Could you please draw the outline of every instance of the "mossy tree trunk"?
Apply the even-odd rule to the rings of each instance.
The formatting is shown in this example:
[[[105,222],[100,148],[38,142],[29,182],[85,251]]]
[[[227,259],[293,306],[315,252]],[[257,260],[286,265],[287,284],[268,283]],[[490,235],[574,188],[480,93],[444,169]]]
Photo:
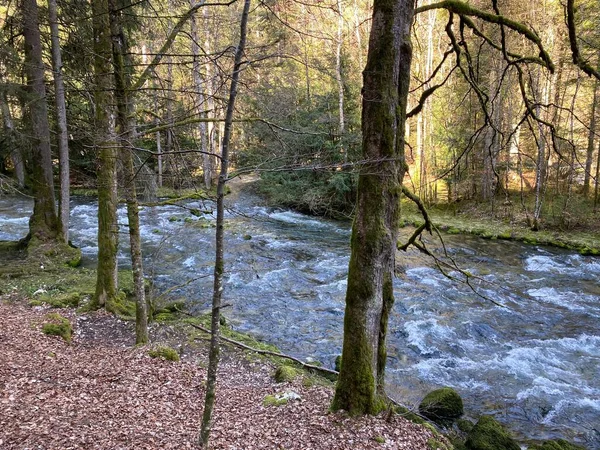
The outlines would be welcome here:
[[[109,15],[109,0],[93,0],[92,5],[93,27],[94,32],[95,114],[95,127],[97,131],[95,144],[97,152],[98,221],[98,262],[96,288],[94,300],[96,306],[103,307],[109,302],[115,300],[117,293],[117,257],[118,235],[117,210],[117,149],[115,144],[113,83],[112,82],[112,45]]]
[[[245,48],[249,10],[251,1],[245,0],[240,25],[240,37],[236,50],[225,119],[225,126],[222,144],[221,164],[217,187],[217,211],[215,243],[216,247],[214,269],[214,279],[211,321],[211,336],[205,400],[199,443],[202,448],[208,448],[210,434],[212,426],[212,414],[216,395],[217,373],[220,349],[219,345],[220,323],[220,312],[223,287],[224,259],[224,205],[225,187],[228,176],[229,151],[233,122],[233,116],[239,78]]]
[[[65,242],[68,242],[69,225],[70,181],[69,158],[68,138],[65,91],[62,73],[62,58],[60,45],[58,21],[57,8],[57,4],[56,0],[48,0],[48,6],[51,34],[52,62],[55,91],[55,99],[59,158],[60,178],[59,215],[60,228]]]
[[[148,330],[148,313],[145,292],[140,229],[139,209],[135,179],[136,174],[134,166],[132,143],[134,138],[130,121],[133,109],[129,88],[131,84],[130,73],[126,70],[125,57],[129,50],[125,33],[122,25],[121,6],[117,0],[109,0],[111,33],[113,44],[113,59],[115,86],[115,96],[117,108],[117,136],[119,136],[118,145],[123,166],[125,179],[124,191],[127,205],[127,210],[133,278],[136,304],[136,344],[144,344],[149,341]]]
[[[23,0],[23,29],[25,52],[25,71],[27,82],[28,106],[32,130],[32,154],[31,163],[33,171],[31,179],[34,196],[34,208],[29,223],[29,244],[33,244],[53,242],[62,242],[62,236],[59,231],[59,223],[56,209],[50,143],[50,132],[44,80],[44,66],[43,62],[39,26],[38,8],[35,0]]]
[[[362,131],[363,135],[363,157],[367,162],[361,169],[359,176],[357,212],[353,226],[344,322],[344,338],[341,369],[332,406],[334,410],[344,409],[352,414],[374,414],[381,408],[386,357],[385,344],[389,312],[393,304],[393,281],[402,179],[405,173],[404,136],[411,57],[410,29],[414,8],[414,0],[375,0],[367,63],[363,75]]]

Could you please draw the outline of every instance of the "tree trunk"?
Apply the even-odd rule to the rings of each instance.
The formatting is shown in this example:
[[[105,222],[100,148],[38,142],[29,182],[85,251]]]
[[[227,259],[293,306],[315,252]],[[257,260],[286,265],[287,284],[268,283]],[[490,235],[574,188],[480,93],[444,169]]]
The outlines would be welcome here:
[[[23,188],[25,184],[25,180],[24,159],[16,141],[14,126],[6,92],[2,92],[2,95],[0,103],[0,112],[3,118],[4,133],[10,149],[10,156],[14,169],[14,176],[17,182],[18,188]]]
[[[120,154],[124,169],[126,182],[124,188],[127,206],[127,210],[132,267],[136,307],[136,344],[144,344],[149,341],[148,332],[148,316],[145,292],[142,256],[140,231],[139,208],[135,180],[136,172],[134,167],[132,143],[133,137],[132,128],[129,122],[129,117],[133,116],[130,95],[128,90],[131,84],[129,76],[126,72],[124,58],[128,51],[127,41],[123,30],[119,8],[116,0],[110,0],[111,33],[113,42],[113,57],[115,88],[115,95],[117,107],[117,134],[119,138]]]
[[[206,105],[204,91],[203,82],[200,70],[201,66],[199,58],[198,31],[197,23],[195,15],[192,15],[190,22],[191,28],[192,51],[193,59],[193,75],[196,94],[196,107],[200,116],[206,119],[206,113],[202,111],[206,109]],[[212,168],[211,157],[209,153],[208,147],[207,122],[200,122],[198,126],[200,138],[203,166],[203,176],[205,187],[208,191],[212,185]],[[191,0],[192,6],[195,0]]]
[[[114,119],[114,106],[112,75],[112,44],[109,14],[109,0],[93,0],[92,5],[93,26],[94,34],[94,58],[95,90],[94,95],[96,111],[95,126],[97,133],[95,146],[97,150],[98,225],[98,262],[96,288],[94,300],[96,306],[101,307],[115,300],[117,293],[117,261],[118,239],[117,204],[117,161],[118,155],[115,142]]]
[[[338,87],[338,104],[339,120],[338,131],[340,136],[344,134],[345,130],[344,107],[344,85],[342,75],[342,61],[341,61],[343,29],[344,24],[342,0],[337,0],[338,18],[338,22],[336,44],[336,69],[335,74]]]
[[[205,65],[205,70],[206,78],[205,85],[207,96],[207,103],[208,109],[207,118],[215,118],[216,116],[214,96],[215,89],[214,84],[215,82],[213,74],[212,76],[214,61],[208,61]],[[207,133],[208,139],[207,146],[209,152],[213,155],[217,154],[218,150],[215,137],[216,132],[215,129],[214,122],[207,122]],[[213,35],[210,25],[208,7],[203,10],[204,21],[206,33],[205,34],[205,51],[210,54],[211,48],[211,39]],[[209,158],[211,170],[213,177],[217,167],[216,163],[217,159],[216,156],[212,156]]]
[[[594,191],[594,210],[595,212],[599,202],[599,196],[600,174],[600,139],[599,141],[597,155],[596,166],[594,186],[595,186]]]
[[[62,73],[62,60],[59,35],[56,0],[48,0],[48,7],[51,33],[53,74],[55,90],[55,101],[57,118],[60,177],[59,218],[60,225],[64,240],[68,243],[69,225],[70,180],[69,161],[68,136],[65,95],[65,91]]]
[[[208,448],[208,444],[212,425],[212,415],[216,393],[217,371],[220,351],[219,344],[220,322],[220,313],[223,285],[224,259],[224,206],[225,186],[228,175],[228,167],[229,147],[233,122],[234,107],[237,94],[237,87],[245,48],[250,0],[245,0],[242,15],[240,29],[240,38],[236,50],[231,82],[230,91],[225,120],[225,129],[223,137],[220,173],[217,185],[217,217],[215,241],[216,245],[211,323],[211,336],[205,402],[199,443],[201,447]]]
[[[30,98],[28,103],[32,129],[32,184],[34,195],[34,210],[29,222],[29,234],[30,242],[54,242],[62,241],[56,209],[50,143],[50,133],[44,81],[44,69],[40,36],[37,4],[35,0],[22,0],[23,13],[25,53],[25,70],[27,81],[27,88]]]
[[[545,125],[537,121],[538,127],[536,172],[535,187],[535,197],[533,215],[531,226],[532,230],[537,231],[540,227],[540,221],[542,213],[543,199],[546,187],[547,162],[546,151],[546,138],[544,130]],[[543,82],[541,73],[538,73],[535,89],[535,93],[538,100],[536,107],[536,115],[541,118],[542,114],[540,103],[547,104],[548,100],[548,88],[545,82]]]
[[[586,155],[585,169],[584,180],[583,193],[586,198],[589,195],[590,187],[590,182],[593,158],[594,146],[594,141],[596,130],[596,105],[599,99],[599,81],[596,79],[594,83],[593,100],[591,107],[589,131],[588,132],[588,143]]]
[[[344,409],[351,414],[375,413],[381,408],[386,357],[386,340],[388,316],[394,300],[393,291],[394,262],[398,231],[399,207],[402,180],[405,172],[404,133],[412,51],[410,40],[410,29],[414,8],[414,0],[375,0],[367,63],[363,76],[363,110],[362,114],[363,158],[371,163],[363,164],[359,176],[357,211],[353,226],[344,322],[344,336],[341,369],[332,406],[334,410]]]

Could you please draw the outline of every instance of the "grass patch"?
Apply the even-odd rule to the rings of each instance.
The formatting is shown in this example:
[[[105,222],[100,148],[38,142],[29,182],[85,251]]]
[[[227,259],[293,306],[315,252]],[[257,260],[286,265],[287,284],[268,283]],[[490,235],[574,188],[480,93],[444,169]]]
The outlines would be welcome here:
[[[440,230],[450,234],[469,234],[478,236],[488,239],[496,239],[515,240],[534,245],[545,245],[575,250],[585,255],[600,255],[600,213],[594,213],[591,207],[586,211],[578,212],[578,218],[571,221],[581,225],[568,227],[561,225],[556,213],[546,210],[548,220],[542,223],[543,228],[538,231],[532,231],[529,226],[518,201],[513,201],[509,210],[498,206],[494,214],[488,204],[472,202],[464,202],[459,205],[435,205],[429,208],[429,213],[433,222]],[[422,222],[422,217],[413,205],[404,198],[402,208],[403,224],[418,227]]]

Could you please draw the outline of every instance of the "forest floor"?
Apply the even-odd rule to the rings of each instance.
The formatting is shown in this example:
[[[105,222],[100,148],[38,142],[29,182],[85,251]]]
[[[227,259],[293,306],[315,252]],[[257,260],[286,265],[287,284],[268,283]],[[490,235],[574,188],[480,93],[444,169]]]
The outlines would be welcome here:
[[[183,353],[180,363],[148,356],[149,349],[161,342],[173,345],[183,338],[176,328],[163,324],[153,324],[151,330],[153,345],[135,348],[133,323],[103,312],[76,313],[75,309],[51,309],[46,306],[29,306],[27,297],[15,292],[4,293],[0,299],[0,449],[179,449],[196,447],[203,408],[207,341],[178,342]],[[352,418],[342,413],[330,413],[328,409],[333,395],[333,387],[301,376],[290,382],[276,383],[273,378],[275,363],[223,345],[211,443],[213,449],[401,449],[422,450],[436,448],[431,429],[412,423],[398,415]],[[74,329],[72,340],[69,344],[62,337],[43,335],[41,328],[51,313],[58,312],[70,320]],[[300,398],[279,406],[265,406],[266,396],[286,393]]]

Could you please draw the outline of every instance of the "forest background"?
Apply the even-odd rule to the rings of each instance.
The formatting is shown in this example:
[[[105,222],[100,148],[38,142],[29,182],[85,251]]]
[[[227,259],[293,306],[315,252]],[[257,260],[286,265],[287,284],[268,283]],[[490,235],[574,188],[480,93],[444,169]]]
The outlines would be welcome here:
[[[495,48],[504,38],[511,53],[531,55],[532,44],[520,35],[502,37],[499,27],[488,23],[463,23],[457,33],[465,53],[458,67],[445,29],[449,12],[436,8],[416,15],[413,30],[414,55],[406,131],[408,172],[404,183],[426,203],[454,213],[464,211],[536,228],[593,229],[598,222],[598,147],[597,125],[598,81],[573,64],[563,5],[557,1],[519,3],[508,1],[497,5],[503,14],[536,30],[556,67],[553,74],[533,62],[526,64],[525,87],[533,106],[524,103],[516,65],[504,65],[503,54]],[[230,160],[235,173],[259,172],[261,192],[273,203],[307,212],[337,217],[352,216],[361,156],[360,115],[361,88],[371,16],[369,2],[339,0],[334,2],[263,2],[254,6],[249,16],[248,39],[235,118]],[[219,162],[219,146],[224,130],[224,114],[238,27],[240,5],[204,5],[173,0],[114,4],[122,16],[126,38],[124,67],[131,78],[146,77],[135,87],[135,108],[130,116],[137,186],[147,198],[155,197],[162,186],[176,189],[214,185]],[[58,1],[58,36],[62,57],[61,75],[64,80],[71,185],[88,188],[96,185],[98,126],[91,5],[88,1]],[[3,183],[10,175],[20,189],[29,183],[32,159],[26,97],[20,93],[26,68],[20,24],[24,9],[12,1],[0,11],[2,23],[1,69],[3,133],[0,143]],[[592,67],[598,67],[598,31],[594,24],[598,11],[592,2],[577,2],[576,26],[582,54]],[[39,21],[52,130],[59,129],[52,73],[50,19],[44,5],[40,4]],[[54,170],[58,171],[58,132],[52,135]],[[492,2],[471,2],[481,10],[493,12]],[[529,105],[546,124],[526,114]]]

